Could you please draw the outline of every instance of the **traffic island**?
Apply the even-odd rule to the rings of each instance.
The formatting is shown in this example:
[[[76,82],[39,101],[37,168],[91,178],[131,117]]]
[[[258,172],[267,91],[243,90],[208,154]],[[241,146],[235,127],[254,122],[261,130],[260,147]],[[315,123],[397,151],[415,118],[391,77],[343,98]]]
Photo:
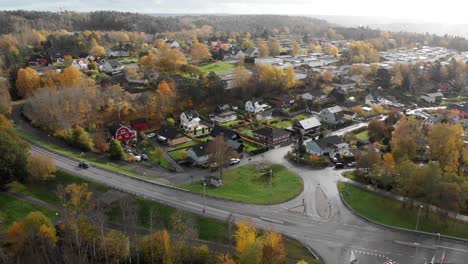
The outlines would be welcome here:
[[[370,222],[393,228],[403,229],[409,231],[415,231],[418,222],[417,231],[420,231],[435,234],[439,233],[442,235],[465,239],[468,239],[468,223],[455,220],[451,218],[441,217],[434,213],[424,209],[420,210],[416,207],[411,208],[403,207],[402,202],[385,197],[377,193],[362,189],[349,183],[339,182],[338,187],[341,197],[345,205],[352,211],[359,216]],[[420,219],[418,220],[418,214]]]
[[[287,169],[283,166],[276,164],[257,164],[253,165],[247,165],[224,172],[222,177],[223,187],[217,188],[206,185],[206,195],[230,200],[239,202],[255,204],[278,204],[292,199],[298,196],[303,191],[303,181],[299,175]],[[198,193],[203,194],[204,190],[203,182],[197,182],[179,187]],[[270,186],[270,175],[271,177],[271,189]]]

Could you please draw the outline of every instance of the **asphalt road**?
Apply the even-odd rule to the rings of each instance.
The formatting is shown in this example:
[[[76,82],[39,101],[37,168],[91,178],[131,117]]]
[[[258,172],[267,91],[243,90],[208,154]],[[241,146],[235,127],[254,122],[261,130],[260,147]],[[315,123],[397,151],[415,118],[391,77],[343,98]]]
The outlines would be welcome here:
[[[269,206],[249,205],[212,198],[206,198],[206,216],[222,220],[234,220],[249,217],[259,228],[266,228],[270,227],[277,231],[300,240],[312,248],[329,264],[348,263],[352,250],[360,264],[367,264],[382,263],[386,260],[392,260],[396,263],[423,263],[437,253],[439,257],[445,250],[445,262],[450,263],[468,263],[468,244],[447,239],[438,240],[437,236],[416,235],[411,233],[391,230],[369,224],[353,214],[346,209],[339,198],[336,183],[342,178],[341,172],[330,168],[322,170],[314,170],[302,169],[294,166],[284,159],[284,155],[291,147],[283,147],[268,152],[263,155],[254,157],[251,161],[244,159],[238,167],[248,162],[252,163],[266,161],[280,163],[297,172],[304,179],[304,192],[294,199],[283,204]],[[55,159],[57,166],[63,169],[123,191],[151,199],[193,213],[202,214],[204,205],[202,196],[146,182],[97,168],[79,169],[75,160],[61,156],[38,147],[33,146],[31,151],[47,154]]]

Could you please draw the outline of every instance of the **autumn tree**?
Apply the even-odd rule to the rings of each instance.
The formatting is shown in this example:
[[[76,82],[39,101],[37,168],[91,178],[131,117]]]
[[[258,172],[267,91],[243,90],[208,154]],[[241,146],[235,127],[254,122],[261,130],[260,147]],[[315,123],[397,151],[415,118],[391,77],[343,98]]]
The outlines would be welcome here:
[[[29,261],[45,263],[52,263],[53,256],[52,251],[58,240],[55,227],[49,218],[48,218],[40,212],[31,212],[20,222],[16,222],[8,229],[7,239],[10,245],[9,247],[13,255],[20,259],[25,258],[24,263],[28,261],[27,257],[33,257]]]
[[[163,229],[147,236],[143,238],[143,251],[145,260],[149,263],[173,264],[173,249],[172,249],[170,236],[167,230]]]
[[[64,69],[62,73],[58,75],[57,80],[58,78],[58,83],[60,87],[82,87],[86,85],[87,84],[85,79],[82,75],[82,74],[77,68],[72,66],[68,66],[68,67]]]
[[[47,70],[49,71],[45,71],[44,75],[41,79],[42,83],[42,86],[46,88],[57,89],[59,85],[59,77],[58,79],[59,74],[54,70]]]
[[[234,236],[236,240],[236,251],[238,255],[241,255],[246,249],[254,244],[257,238],[257,231],[253,224],[250,222],[246,220],[242,220],[235,223],[236,226],[236,230]]]
[[[333,45],[329,45],[325,50],[327,54],[335,57],[338,57],[339,51],[337,47]]]
[[[148,69],[154,69],[165,72],[175,72],[179,71],[182,66],[187,64],[185,57],[183,53],[177,49],[173,49],[166,43],[161,43],[159,49],[154,53],[152,52],[147,55],[140,58],[139,63],[143,68]]]
[[[34,94],[34,93],[40,86],[40,77],[37,71],[29,67],[25,68],[20,68],[17,74],[16,87],[16,88],[19,95],[23,97],[28,97]]]
[[[275,56],[280,55],[281,51],[281,47],[279,42],[276,38],[270,37],[268,41],[268,44],[269,52],[271,56]]]
[[[0,114],[7,115],[11,113],[12,105],[12,103],[10,93],[10,86],[8,81],[9,80],[0,78]]]
[[[353,41],[355,42],[350,42],[347,47],[343,52],[343,56],[350,62],[355,63],[368,63],[377,62],[379,61],[380,57],[377,51],[372,45],[371,43],[363,41]]]
[[[157,89],[158,98],[158,102],[157,104],[159,108],[159,112],[162,117],[164,117],[168,114],[172,112],[175,106],[175,102],[176,98],[175,90],[168,82],[164,81],[163,81],[158,84]]]
[[[100,246],[100,250],[106,254],[107,260],[111,263],[119,263],[124,261],[129,255],[129,240],[127,236],[123,233],[115,230],[110,230],[112,231],[107,232],[101,242]]]
[[[370,144],[369,144],[366,151],[356,157],[356,168],[359,168],[366,169],[367,174],[368,173],[377,169],[380,168],[381,162],[381,156],[380,152],[374,145]]]
[[[259,51],[259,57],[268,57],[270,53],[269,48],[267,44],[264,39],[259,39],[257,42],[257,47]]]
[[[253,41],[249,38],[244,38],[242,42],[242,45],[241,45],[243,49],[246,49],[254,47],[254,45]]]
[[[191,57],[193,61],[197,63],[209,60],[213,57],[212,56],[207,45],[203,43],[199,43],[198,39],[195,39],[189,51]]]
[[[227,254],[219,254],[216,259],[216,263],[221,264],[236,264],[235,260],[229,255]]]
[[[300,54],[301,54],[301,49],[300,45],[298,41],[293,41],[291,45],[292,45],[290,52],[290,55],[295,56],[296,56]]]
[[[385,125],[383,121],[377,119],[373,119],[368,123],[369,137],[371,142],[377,141],[381,141],[385,136]]]
[[[436,124],[431,126],[428,135],[428,141],[431,154],[431,159],[439,161],[442,171],[449,173],[458,173],[459,163],[463,148],[463,127],[458,125],[442,124]]]
[[[248,86],[249,85],[250,75],[248,70],[243,66],[240,66],[233,70],[233,87],[239,87],[244,88]]]
[[[92,197],[93,193],[89,191],[87,183],[78,184],[72,183],[59,190],[58,194],[61,201],[62,205],[65,209],[66,214],[73,219],[76,219],[77,216],[86,212],[93,208]]]
[[[289,67],[287,67],[284,71],[284,76],[285,80],[284,82],[284,86],[286,89],[290,89],[294,87],[296,83],[296,76],[294,70],[295,69],[291,66]]]
[[[97,43],[96,39],[92,38],[89,45],[91,47],[89,51],[89,55],[90,54],[96,57],[102,57],[106,55],[106,51],[104,47],[103,47]]]
[[[261,262],[262,264],[275,263],[286,263],[286,249],[284,244],[282,235],[271,230],[268,230],[264,236],[263,239],[262,261]]]
[[[218,166],[219,178],[222,179],[224,165],[228,163],[230,159],[234,157],[236,154],[234,149],[227,145],[222,134],[221,134],[217,136],[208,144],[209,162],[211,164],[217,164]]]
[[[401,118],[396,125],[395,129],[392,133],[392,138],[391,142],[392,152],[394,158],[397,163],[402,160],[409,159],[407,160],[412,160],[416,158],[418,152],[419,146],[417,142],[421,141],[422,137],[422,132],[419,125],[417,121],[413,120],[409,120],[405,118]]]
[[[46,156],[42,154],[37,154],[31,153],[28,158],[28,167],[27,167],[29,174],[31,180],[36,181],[40,181],[49,180],[55,177],[55,174],[57,170],[54,160],[50,157]]]

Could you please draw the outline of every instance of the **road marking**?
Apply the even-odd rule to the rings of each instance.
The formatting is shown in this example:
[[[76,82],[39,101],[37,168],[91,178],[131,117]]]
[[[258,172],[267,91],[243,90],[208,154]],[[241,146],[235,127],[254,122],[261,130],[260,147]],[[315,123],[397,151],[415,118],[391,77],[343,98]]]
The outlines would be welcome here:
[[[281,220],[271,218],[265,217],[260,217],[260,219],[264,221],[276,223],[280,224],[284,224],[285,222]]]

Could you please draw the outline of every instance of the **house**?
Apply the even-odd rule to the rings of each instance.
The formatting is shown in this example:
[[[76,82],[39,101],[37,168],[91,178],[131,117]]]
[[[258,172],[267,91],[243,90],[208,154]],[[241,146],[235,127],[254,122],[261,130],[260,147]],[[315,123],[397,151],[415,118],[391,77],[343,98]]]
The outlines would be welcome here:
[[[342,124],[344,122],[343,118],[344,114],[342,108],[338,106],[333,106],[335,107],[332,107],[321,110],[319,114],[321,122],[332,125]]]
[[[301,120],[293,124],[293,129],[297,129],[301,131],[305,134],[312,132],[313,133],[318,132],[319,128],[320,130],[321,123],[319,119],[315,116],[309,118],[302,120]]]
[[[331,136],[329,137],[323,138],[312,141],[306,143],[306,152],[310,154],[315,155],[321,156],[326,155],[330,157],[334,157],[337,155],[345,154],[349,153],[349,145],[342,140],[339,136]]]
[[[441,92],[437,92],[435,93],[431,93],[425,94],[421,96],[421,100],[422,100],[428,103],[440,103],[442,101],[443,95]]]
[[[245,57],[252,58],[258,57],[259,56],[259,52],[258,48],[254,47],[250,47],[252,48],[248,48],[244,53]]]
[[[219,135],[223,135],[226,144],[235,150],[239,153],[243,152],[243,141],[240,135],[240,134],[235,131],[225,127],[217,125],[215,125],[215,126],[211,132],[210,131],[210,136],[214,138],[215,137]]]
[[[237,113],[233,111],[224,111],[226,112],[219,113],[215,113],[211,115],[210,114],[210,119],[216,122],[220,123],[224,123],[232,121],[237,120]]]
[[[309,101],[317,100],[321,100],[326,99],[327,95],[323,90],[319,89],[315,89],[311,91],[304,93],[300,95],[302,100]]]
[[[342,83],[332,83],[332,86],[336,89],[345,92],[355,88],[356,86],[356,82],[350,81]]]
[[[245,103],[245,110],[248,112],[253,113],[257,113],[262,112],[270,108],[270,106],[269,105],[260,103],[259,101],[250,100]]]
[[[131,128],[136,131],[144,131],[148,129],[148,123],[146,119],[144,118],[139,118],[141,119],[136,119],[131,121]]]
[[[273,109],[271,109],[261,112],[257,113],[255,116],[256,119],[260,121],[265,120],[269,120],[273,118]]]
[[[78,58],[80,59],[75,59],[73,60],[71,65],[81,71],[86,72],[88,71],[88,61],[84,58]]]
[[[125,50],[120,49],[116,50],[113,50],[109,48],[107,49],[106,50],[106,57],[113,58],[123,57],[127,57],[129,56],[129,52]]]
[[[160,129],[156,131],[157,136],[158,134],[158,139],[161,141],[167,142],[169,145],[173,146],[182,144],[187,142],[191,140],[190,139],[180,132],[176,127],[164,125]]]
[[[116,60],[108,60],[101,64],[100,66],[100,70],[108,74],[112,74],[110,75],[121,73],[125,66],[120,63]]]
[[[136,139],[137,135],[136,131],[128,127],[118,123],[114,123],[109,127],[109,131],[113,139],[116,139],[120,141],[126,141],[134,139]]]
[[[207,162],[209,158],[209,154],[208,149],[209,142],[203,142],[205,143],[198,144],[190,147],[187,151],[187,155],[188,159],[192,161],[195,164],[203,164]]]
[[[174,42],[173,40],[170,44],[170,47],[174,49],[179,48],[180,48],[180,46],[179,42],[174,40]]]
[[[271,105],[277,108],[288,108],[294,105],[295,101],[296,100],[292,97],[287,95],[283,95],[283,96],[276,97],[270,100]]]
[[[194,110],[188,110],[190,111],[186,111],[180,114],[180,127],[186,130],[187,131],[196,129],[200,124],[201,119],[199,117],[198,113]]]
[[[236,51],[238,52],[234,54],[234,58],[239,59],[245,58],[245,55],[243,51],[242,50],[238,50],[240,51]]]
[[[365,101],[365,105],[370,105],[368,106],[376,105],[380,104],[382,99],[380,96],[373,96],[372,94],[368,94],[367,96],[366,94]]]
[[[278,145],[284,143],[286,143],[290,141],[291,134],[283,129],[279,129],[270,127],[265,127],[253,131],[253,137],[258,141],[264,144],[269,145]]]

